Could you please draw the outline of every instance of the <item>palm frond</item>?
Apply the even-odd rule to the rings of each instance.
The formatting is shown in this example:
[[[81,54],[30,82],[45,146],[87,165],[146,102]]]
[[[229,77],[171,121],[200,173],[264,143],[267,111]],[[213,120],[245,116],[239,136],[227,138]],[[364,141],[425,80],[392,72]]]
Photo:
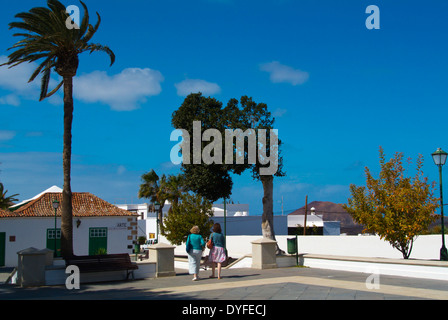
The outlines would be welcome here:
[[[89,24],[89,14],[87,6],[83,3],[85,2],[80,1],[80,2],[84,9],[84,14],[83,19],[81,23],[79,31],[77,40],[80,40],[85,34],[88,28]]]
[[[114,64],[115,60],[115,55],[113,51],[107,46],[105,46],[98,44],[91,44],[86,47],[86,51],[90,51],[90,53],[97,52],[104,52],[108,54],[110,58],[111,62],[111,66]]]
[[[45,98],[48,98],[55,94],[62,86],[64,83],[64,81],[61,81],[52,91],[47,94]]]
[[[45,99],[47,95],[49,84],[51,72],[51,70],[48,66],[48,62],[47,65],[43,70],[43,74],[41,80],[41,90],[39,102]]]
[[[34,81],[35,78],[39,75],[43,68],[47,66],[49,61],[53,58],[50,56],[42,63],[40,65],[33,73],[28,82],[30,83],[30,82]]]

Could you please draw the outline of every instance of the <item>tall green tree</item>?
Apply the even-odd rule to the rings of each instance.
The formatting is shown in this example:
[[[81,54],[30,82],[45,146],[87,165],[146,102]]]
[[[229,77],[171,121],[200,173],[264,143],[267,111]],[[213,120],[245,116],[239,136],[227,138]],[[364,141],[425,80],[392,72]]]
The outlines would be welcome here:
[[[423,156],[419,156],[416,163],[416,174],[412,177],[406,176],[403,164],[403,153],[396,153],[393,158],[386,162],[384,151],[380,148],[379,156],[381,170],[377,179],[374,178],[369,169],[365,167],[366,179],[366,187],[350,185],[351,197],[344,207],[352,216],[356,222],[365,226],[365,231],[378,234],[380,238],[385,240],[402,253],[404,259],[409,259],[415,238],[426,231],[430,225],[437,217],[434,212],[439,205],[438,199],[434,197],[435,183],[429,183],[422,170],[423,164]]]
[[[213,201],[230,196],[233,184],[230,174],[241,174],[246,170],[251,169],[253,178],[262,182],[264,192],[262,225],[263,235],[268,238],[275,239],[275,234],[273,224],[273,183],[274,177],[280,177],[285,175],[283,168],[283,159],[281,153],[281,140],[271,148],[271,139],[279,137],[271,135],[271,131],[274,127],[275,120],[264,103],[255,103],[250,97],[244,96],[239,100],[231,98],[225,108],[216,98],[205,97],[200,93],[188,95],[182,105],[173,113],[172,122],[173,128],[187,130],[190,137],[189,145],[185,145],[190,151],[190,158],[187,164],[182,162],[182,170],[192,190]],[[201,121],[201,137],[206,129],[216,129],[221,133],[221,141],[226,141],[226,131],[240,129],[248,134],[243,134],[232,140],[233,163],[225,162],[226,153],[225,143],[222,143],[221,153],[223,158],[221,163],[206,164],[202,161],[196,164],[192,159],[194,151],[194,121]],[[261,151],[265,151],[265,158],[275,159],[276,171],[268,174],[259,173],[271,165],[260,160]],[[255,161],[250,159],[249,143],[254,137],[257,142]],[[200,151],[201,155],[211,142],[201,140]],[[266,137],[264,144],[260,145],[262,140],[260,130],[264,130]],[[236,162],[237,153],[245,160],[240,163]],[[237,143],[242,143],[243,150],[239,147]],[[213,157],[217,151],[213,148]]]
[[[7,209],[12,205],[14,201],[18,201],[18,199],[14,198],[19,195],[17,194],[10,195],[8,196],[6,195],[8,191],[9,190],[5,190],[3,183],[0,182],[0,209]]]
[[[203,149],[209,143],[201,141],[201,146],[193,146],[193,125],[194,121],[201,121],[201,126],[200,131],[201,137],[206,129],[216,129],[220,132],[223,133],[228,123],[228,118],[229,114],[224,110],[221,102],[214,98],[210,97],[205,97],[200,93],[195,93],[187,96],[181,106],[172,114],[172,126],[177,129],[182,129],[187,131],[190,136],[190,143],[188,147],[193,153],[196,147],[202,153]],[[213,202],[221,198],[228,198],[231,194],[233,183],[230,175],[231,171],[238,168],[228,166],[224,164],[206,164],[202,161],[197,164],[193,164],[193,154],[190,154],[190,164],[182,163],[181,170],[185,178],[185,182],[188,189],[205,197]]]
[[[269,111],[268,106],[264,103],[255,103],[251,97],[243,96],[239,102],[241,106],[237,107],[238,100],[234,99],[229,102],[227,108],[232,111],[236,116],[232,117],[230,121],[230,125],[239,126],[244,130],[253,129],[255,134],[258,147],[257,153],[258,155],[257,161],[250,166],[253,179],[261,181],[263,188],[263,195],[262,202],[263,206],[262,221],[262,229],[263,237],[275,240],[273,205],[273,199],[274,177],[282,177],[286,175],[283,168],[283,157],[281,153],[281,148],[282,142],[278,137],[277,133],[270,130],[275,130],[275,119]],[[264,163],[260,157],[263,153],[270,158],[270,163]],[[268,169],[269,174],[263,174],[263,170],[271,166],[276,167],[275,173]],[[266,137],[264,145],[260,143],[264,140],[260,138],[261,132],[266,132]],[[249,163],[247,158],[248,154],[247,152],[248,148],[246,144],[245,149],[245,163]],[[283,252],[277,245],[277,253]],[[278,143],[273,143],[275,138]]]
[[[90,42],[92,38],[98,30],[101,20],[101,16],[97,13],[98,21],[94,26],[90,24],[89,13],[86,5],[80,1],[84,11],[84,16],[79,26],[73,24],[65,6],[57,0],[47,0],[47,7],[35,7],[26,12],[19,13],[14,16],[21,21],[9,23],[10,29],[20,29],[19,33],[13,35],[23,38],[10,48],[11,52],[8,57],[8,62],[2,65],[14,67],[20,64],[41,61],[39,65],[30,77],[29,82],[33,81],[41,74],[41,90],[40,97],[41,101],[57,92],[63,85],[64,99],[64,123],[63,146],[63,173],[64,181],[63,188],[61,228],[62,233],[61,242],[61,252],[63,256],[73,256],[73,228],[71,180],[71,155],[73,108],[73,79],[76,75],[79,64],[79,55],[84,52],[91,52],[100,51],[108,54],[112,65],[115,60],[115,55],[109,47]],[[49,93],[49,86],[52,70],[56,72],[63,80]]]

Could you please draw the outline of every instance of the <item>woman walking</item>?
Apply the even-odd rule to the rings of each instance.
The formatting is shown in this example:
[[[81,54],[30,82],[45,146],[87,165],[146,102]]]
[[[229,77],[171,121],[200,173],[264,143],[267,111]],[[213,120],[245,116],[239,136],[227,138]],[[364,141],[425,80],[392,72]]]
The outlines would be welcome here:
[[[194,275],[193,281],[197,281],[199,278],[198,274],[199,274],[200,265],[202,254],[203,248],[204,250],[205,244],[204,240],[199,233],[200,231],[198,226],[193,226],[190,232],[192,233],[188,236],[186,244],[186,249],[188,254],[189,266],[189,273]]]
[[[214,248],[210,249],[209,259],[212,263],[212,274],[209,278],[215,278],[215,269],[217,263],[218,275],[218,279],[221,279],[221,273],[222,263],[226,260],[225,245],[225,238],[222,233],[220,224],[216,222],[213,226],[213,232],[210,236],[210,240],[211,238],[213,243],[213,247]]]

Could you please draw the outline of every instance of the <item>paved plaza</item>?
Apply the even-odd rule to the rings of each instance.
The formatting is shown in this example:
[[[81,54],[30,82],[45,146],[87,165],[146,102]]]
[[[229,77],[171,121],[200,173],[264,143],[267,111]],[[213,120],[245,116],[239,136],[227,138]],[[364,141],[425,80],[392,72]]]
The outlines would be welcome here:
[[[200,270],[200,281],[192,281],[192,277],[184,270],[178,270],[176,277],[159,278],[90,284],[82,284],[80,289],[69,290],[62,286],[31,288],[22,288],[12,285],[0,284],[0,300],[142,300],[236,300],[240,301],[285,300],[392,300],[439,299],[448,300],[448,282],[415,278],[379,275],[372,282],[372,275],[361,273],[328,270],[313,268],[303,268],[291,267],[263,270],[244,268],[223,270],[223,276],[221,280],[208,278],[210,271]]]

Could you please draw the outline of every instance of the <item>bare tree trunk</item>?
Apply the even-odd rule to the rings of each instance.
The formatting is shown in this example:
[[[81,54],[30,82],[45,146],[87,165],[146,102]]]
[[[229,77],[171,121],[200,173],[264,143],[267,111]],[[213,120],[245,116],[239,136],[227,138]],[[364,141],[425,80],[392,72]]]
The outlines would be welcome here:
[[[267,176],[260,176],[263,187],[264,194],[263,199],[262,230],[263,237],[276,241],[274,228],[273,205],[273,181],[274,177],[271,175]],[[279,247],[277,243],[277,247],[276,254],[283,254],[284,252]]]
[[[61,208],[61,253],[63,257],[73,256],[73,224],[72,203],[71,180],[71,152],[72,134],[73,108],[73,78],[68,76],[64,77],[64,124],[63,147],[63,176],[64,180],[62,201]]]

